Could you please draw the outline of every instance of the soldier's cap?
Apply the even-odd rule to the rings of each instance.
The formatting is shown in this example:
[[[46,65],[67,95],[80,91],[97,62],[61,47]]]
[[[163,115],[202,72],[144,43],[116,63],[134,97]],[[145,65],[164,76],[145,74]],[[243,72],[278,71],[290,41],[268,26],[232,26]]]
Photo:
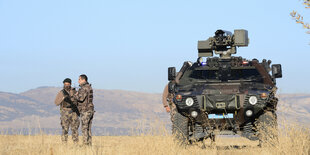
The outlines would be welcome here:
[[[67,79],[64,79],[63,83],[67,83],[66,82],[71,84],[71,82],[72,82],[70,78],[65,78]]]

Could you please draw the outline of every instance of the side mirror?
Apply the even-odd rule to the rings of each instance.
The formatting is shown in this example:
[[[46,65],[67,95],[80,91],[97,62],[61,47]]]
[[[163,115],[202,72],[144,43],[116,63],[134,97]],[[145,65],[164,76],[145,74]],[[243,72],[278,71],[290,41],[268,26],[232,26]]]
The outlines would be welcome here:
[[[169,67],[168,70],[168,81],[170,81],[175,80],[176,76],[176,68],[174,67]]]
[[[281,64],[275,64],[273,65],[272,66],[272,77],[277,78],[282,78],[282,71]]]
[[[175,83],[171,82],[169,82],[168,87],[168,92],[171,93],[175,93]]]

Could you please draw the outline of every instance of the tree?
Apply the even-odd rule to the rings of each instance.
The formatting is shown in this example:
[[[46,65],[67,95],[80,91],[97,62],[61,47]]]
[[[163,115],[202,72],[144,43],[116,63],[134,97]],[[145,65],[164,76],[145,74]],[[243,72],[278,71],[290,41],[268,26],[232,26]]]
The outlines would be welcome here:
[[[309,23],[305,23],[303,19],[303,16],[298,13],[296,13],[298,12],[294,10],[290,13],[291,17],[293,17],[297,24],[301,24],[303,27],[304,28],[308,30],[307,33],[310,34],[310,27]],[[308,9],[310,8],[310,0],[303,0],[303,5],[305,5],[305,8]]]

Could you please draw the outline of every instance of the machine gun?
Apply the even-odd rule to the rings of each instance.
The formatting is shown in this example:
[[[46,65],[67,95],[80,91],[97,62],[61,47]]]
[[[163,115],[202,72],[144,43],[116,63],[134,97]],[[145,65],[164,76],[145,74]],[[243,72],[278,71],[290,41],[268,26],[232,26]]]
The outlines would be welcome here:
[[[249,43],[248,32],[249,31],[241,29],[239,30],[234,30],[234,34],[228,31],[221,30],[217,30],[214,37],[210,37],[206,40],[200,41],[198,41],[198,57],[209,57],[213,56],[213,52],[220,55],[220,58],[230,58],[232,54],[236,54],[236,47],[243,47],[248,46]]]
[[[68,102],[69,103],[71,107],[73,112],[76,112],[78,116],[80,116],[79,109],[78,111],[77,104],[76,106],[70,98],[70,94],[64,89],[62,90],[64,97],[64,101]]]

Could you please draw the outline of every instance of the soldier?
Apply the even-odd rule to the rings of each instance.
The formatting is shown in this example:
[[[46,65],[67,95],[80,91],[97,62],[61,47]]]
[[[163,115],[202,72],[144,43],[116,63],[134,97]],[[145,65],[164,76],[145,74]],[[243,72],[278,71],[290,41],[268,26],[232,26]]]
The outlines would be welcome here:
[[[174,94],[169,93],[168,88],[168,84],[167,84],[164,89],[162,96],[162,101],[163,105],[166,110],[167,113],[170,113],[172,123],[174,120],[174,115],[177,111],[176,106],[173,102]],[[176,77],[175,80],[171,81],[171,82],[175,83],[179,83],[179,79],[180,79],[184,71],[182,70],[179,72],[178,72]]]
[[[168,90],[168,84],[167,84],[164,89],[162,96],[162,101],[163,105],[166,110],[167,113],[170,113],[172,123],[174,119],[173,118],[176,111],[176,107],[174,103],[173,104],[173,100],[174,94],[169,93]]]
[[[71,88],[71,79],[67,78],[63,81],[64,86],[62,90],[58,93],[55,100],[55,103],[58,107],[60,104],[60,111],[61,117],[60,117],[62,129],[62,142],[67,143],[69,127],[71,127],[72,133],[72,139],[75,144],[77,144],[79,140],[78,137],[78,130],[80,122],[79,117],[79,112],[77,108],[77,103],[74,99],[73,96],[76,92],[74,88]]]
[[[91,86],[88,82],[88,79],[86,75],[84,74],[83,74],[79,76],[79,80],[80,88],[76,94],[75,93],[74,97],[78,102],[78,108],[80,112],[81,116],[82,128],[83,140],[83,144],[86,145],[92,145],[92,140],[91,127],[94,113],[93,96],[93,90]]]

